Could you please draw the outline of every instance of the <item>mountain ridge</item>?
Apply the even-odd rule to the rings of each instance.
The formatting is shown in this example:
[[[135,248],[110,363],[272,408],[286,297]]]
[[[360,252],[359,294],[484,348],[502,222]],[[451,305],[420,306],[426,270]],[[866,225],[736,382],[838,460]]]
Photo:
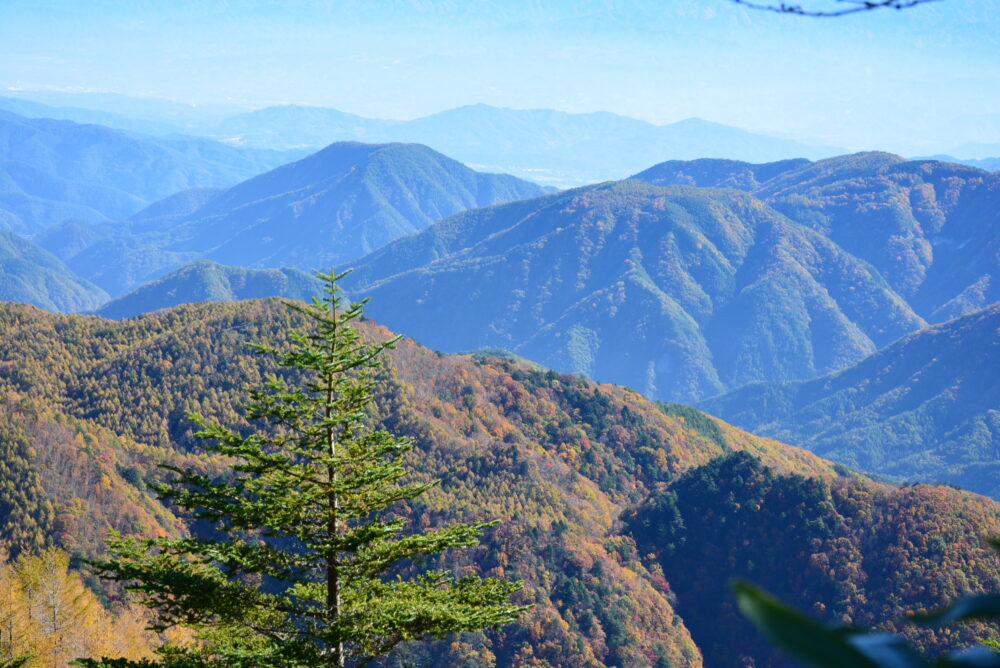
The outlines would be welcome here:
[[[223,191],[188,191],[172,196],[173,202],[159,202],[163,216],[134,218],[126,223],[101,228],[108,233],[92,246],[63,259],[76,271],[116,296],[187,262],[199,258],[254,268],[287,267],[309,271],[354,259],[390,241],[423,228],[439,218],[472,207],[542,194],[542,187],[508,175],[479,173],[425,146],[410,144],[367,144],[340,141],[302,159],[249,179]]]
[[[651,186],[635,180],[593,186],[460,214],[393,243],[354,264],[347,285],[353,294],[375,297],[373,316],[444,351],[498,346],[551,367],[627,384],[657,398],[680,401],[711,395],[764,373],[803,378],[862,357],[923,323],[873,270],[846,254],[821,235],[782,216],[749,195],[735,191]],[[803,314],[797,321],[771,319],[767,314],[778,308]],[[827,323],[823,327],[811,325],[806,313]]]
[[[1000,499],[1000,388],[993,371],[1000,365],[1000,302],[988,307],[912,333],[851,367],[819,378],[791,383],[750,385],[700,403],[709,411],[757,433],[795,442],[817,453],[850,466],[901,479],[957,484]]]
[[[118,319],[133,317],[149,312],[195,302],[232,301],[276,296],[305,302],[322,293],[321,284],[315,276],[296,269],[255,269],[227,266],[208,260],[199,260],[187,264],[172,272],[135,290],[103,304],[95,313],[105,318]]]
[[[14,301],[30,304],[53,311],[83,311],[95,308],[107,299],[107,293],[91,283],[78,277],[59,259],[43,248],[13,233],[0,230],[0,301]]]
[[[825,159],[812,163],[778,163],[759,165],[727,161],[666,162],[646,170],[635,177],[654,184],[726,185],[750,192],[790,218],[819,231],[856,256],[874,266],[923,318],[934,321],[946,320],[1000,299],[997,260],[1000,255],[1000,174],[968,166],[924,160],[910,161],[890,153],[866,152]],[[757,172],[771,170],[763,181],[757,181]]]
[[[276,151],[239,149],[204,138],[182,137],[144,137],[97,125],[50,119],[29,119],[0,109],[0,208],[15,216],[7,226],[20,234],[34,234],[69,217],[96,222],[125,218],[152,201],[189,187],[227,185],[280,164],[290,155]]]
[[[571,113],[547,109],[512,109],[479,103],[466,105],[405,121],[369,119],[322,107],[270,107],[231,118],[228,122],[248,123],[251,118],[264,119],[252,133],[246,124],[240,139],[248,145],[270,148],[310,145],[337,140],[398,141],[423,143],[464,162],[487,170],[507,172],[550,185],[565,187],[623,177],[666,156],[682,158],[735,156],[760,161],[796,157],[816,158],[837,154],[839,149],[813,146],[696,118],[660,125],[608,112]],[[326,128],[315,121],[324,114],[330,114],[331,122]],[[298,119],[292,125],[287,116],[298,114]],[[295,135],[300,127],[304,134]],[[274,144],[276,137],[285,139]]]
[[[759,162],[794,157],[820,158],[844,152],[840,149],[814,145],[695,118],[660,125],[606,111],[568,112],[549,109],[513,109],[480,103],[469,104],[406,120],[370,118],[327,107],[290,104],[265,107],[221,117],[213,112],[196,121],[191,115],[198,110],[181,105],[175,117],[161,112],[133,118],[102,111],[109,105],[93,103],[97,110],[50,107],[22,98],[9,98],[8,110],[107,124],[122,130],[161,134],[173,131],[207,137],[235,145],[273,149],[317,149],[333,142],[349,140],[379,143],[398,141],[426,144],[477,169],[512,174],[552,186],[569,187],[620,178],[666,158],[735,157]]]

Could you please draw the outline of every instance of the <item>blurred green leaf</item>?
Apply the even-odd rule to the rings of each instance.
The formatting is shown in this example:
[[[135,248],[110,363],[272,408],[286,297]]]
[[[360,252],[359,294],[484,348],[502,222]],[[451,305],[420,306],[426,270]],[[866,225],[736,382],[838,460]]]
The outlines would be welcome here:
[[[937,612],[923,615],[915,615],[911,618],[917,623],[924,625],[941,625],[971,619],[985,619],[1000,618],[1000,595],[995,594],[987,595],[973,595],[964,597],[946,608]]]
[[[8,659],[0,659],[0,668],[21,668],[25,666],[34,658],[35,654],[32,652]]]
[[[1000,668],[1000,654],[986,647],[976,647],[948,655],[939,662],[940,665],[957,668]]]
[[[930,665],[920,654],[901,637],[889,633],[854,632],[844,638],[847,642],[879,666],[883,668],[907,668],[926,667]]]
[[[758,588],[746,582],[737,582],[733,585],[740,611],[772,642],[796,658],[816,668],[842,668],[849,666],[856,668],[881,668],[880,664],[875,662],[848,641],[849,634],[829,629],[788,607]]]

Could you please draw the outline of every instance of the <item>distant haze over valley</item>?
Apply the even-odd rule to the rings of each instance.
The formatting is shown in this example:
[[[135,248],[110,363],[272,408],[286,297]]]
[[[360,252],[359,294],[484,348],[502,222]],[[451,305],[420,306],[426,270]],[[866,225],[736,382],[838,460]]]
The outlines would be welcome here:
[[[811,144],[693,118],[661,126],[608,112],[574,114],[547,109],[520,110],[473,104],[406,121],[367,118],[330,108],[290,105],[276,106],[222,115],[217,108],[182,105],[164,100],[142,100],[122,96],[25,92],[17,96],[0,97],[0,109],[29,117],[45,117],[106,125],[123,131],[156,136],[186,134],[210,138],[237,147],[280,151],[316,150],[336,141],[423,143],[480,171],[509,173],[547,185],[566,187],[621,178],[662,160],[714,157],[763,162],[796,157],[815,159],[845,153],[843,148]],[[64,104],[58,106],[34,101],[35,97]]]

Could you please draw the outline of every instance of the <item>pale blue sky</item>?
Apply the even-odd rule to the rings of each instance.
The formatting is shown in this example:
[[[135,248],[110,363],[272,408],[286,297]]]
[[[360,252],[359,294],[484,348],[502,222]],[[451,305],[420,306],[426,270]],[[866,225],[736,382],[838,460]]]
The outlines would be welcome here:
[[[931,152],[966,142],[1000,142],[1000,0],[944,0],[901,12],[878,11],[837,19],[806,19],[749,11],[722,0],[438,0],[355,0],[335,3],[307,0],[0,0],[0,87],[99,90],[197,103],[226,102],[255,106],[290,102],[329,106],[367,116],[409,118],[475,102],[519,108],[553,108],[573,112],[606,110],[663,124],[694,116],[747,128],[807,138],[853,149],[882,148],[912,154]]]

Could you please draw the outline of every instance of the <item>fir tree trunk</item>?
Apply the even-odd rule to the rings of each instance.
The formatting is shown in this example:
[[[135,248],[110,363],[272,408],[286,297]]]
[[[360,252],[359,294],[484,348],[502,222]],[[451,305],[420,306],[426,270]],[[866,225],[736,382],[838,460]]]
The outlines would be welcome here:
[[[327,605],[329,618],[334,623],[340,623],[341,609],[340,582],[336,551],[327,557]],[[339,498],[333,486],[337,478],[336,466],[332,461],[328,468],[328,482],[330,486],[328,497],[328,533],[334,539],[339,536]],[[326,395],[325,416],[328,422],[332,415],[333,389],[334,377],[327,372],[326,383]],[[344,668],[345,664],[344,647],[342,642],[337,642],[333,648],[333,660],[331,665],[337,668]],[[336,457],[336,436],[332,425],[328,424],[326,431],[329,454],[331,458]],[[334,359],[336,352],[336,336],[330,336],[330,356]],[[336,329],[336,310],[333,312],[333,328]]]

